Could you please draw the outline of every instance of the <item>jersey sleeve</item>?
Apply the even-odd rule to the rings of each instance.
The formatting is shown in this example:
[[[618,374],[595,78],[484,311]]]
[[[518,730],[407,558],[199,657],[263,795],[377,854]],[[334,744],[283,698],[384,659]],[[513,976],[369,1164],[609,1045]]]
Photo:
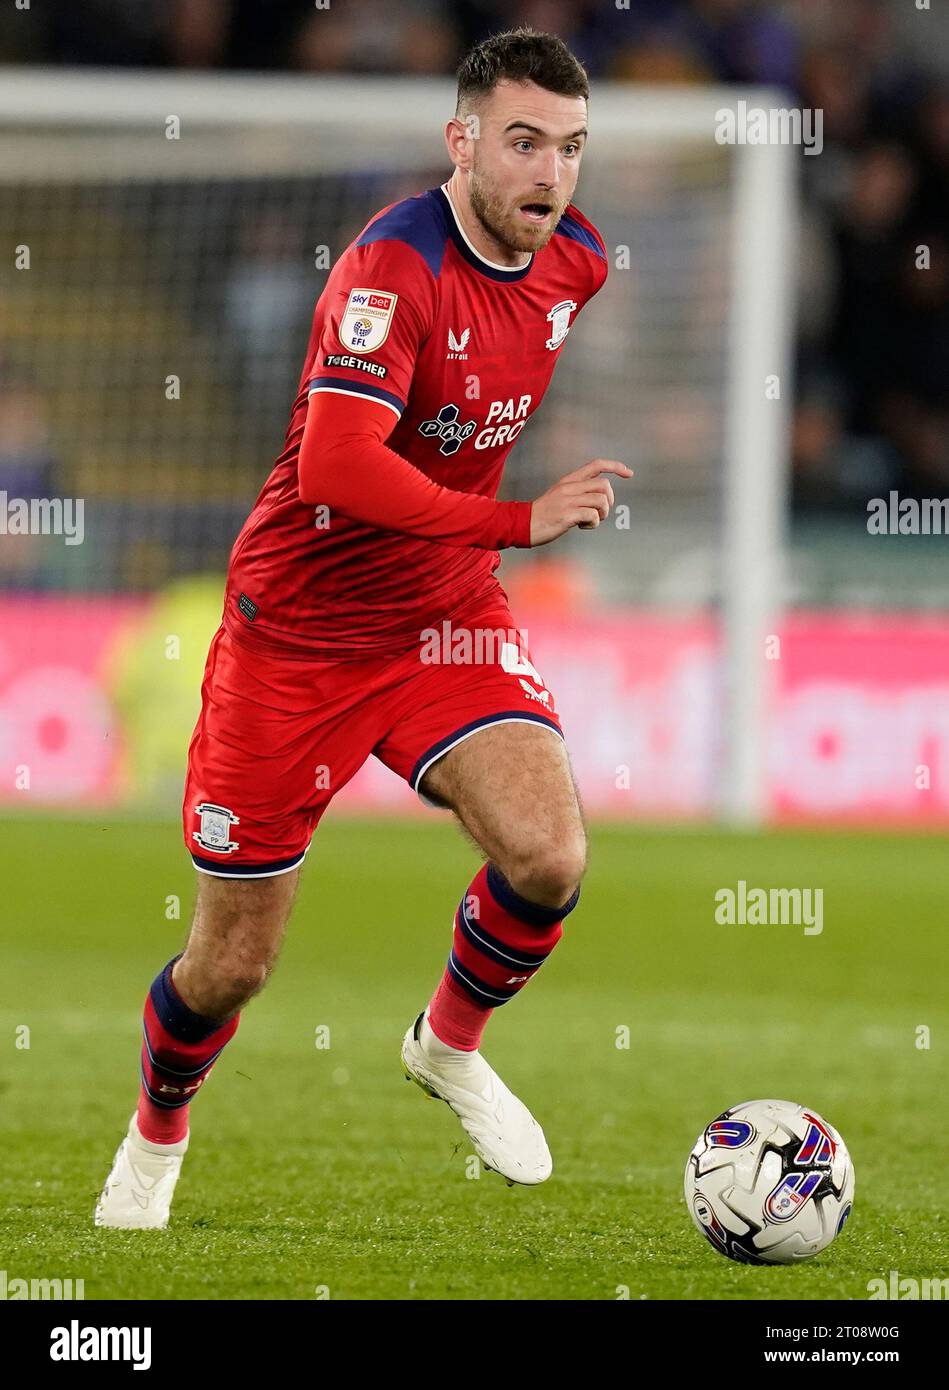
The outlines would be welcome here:
[[[306,505],[327,505],[330,511],[374,527],[445,544],[495,550],[513,546],[528,548],[531,544],[531,502],[502,501],[486,496],[461,492],[439,485],[384,444],[396,422],[377,401],[346,399],[337,394],[317,392],[310,398],[298,462],[298,494]]]
[[[401,416],[407,402],[419,349],[431,330],[435,319],[437,290],[434,275],[422,256],[406,243],[396,240],[380,240],[350,247],[334,268],[326,289],[326,311],[308,383],[308,396],[323,392],[372,398]]]
[[[607,278],[609,269],[609,258],[605,242],[600,232],[588,218],[572,204],[562,220],[566,233],[577,246],[579,255],[586,263],[589,273],[588,286],[583,304],[593,298],[603,286]]]
[[[594,234],[601,255],[595,259],[593,270],[594,270],[593,287],[591,291],[590,298],[596,295],[606,282],[609,270],[609,262],[608,253],[602,237],[598,230],[593,228],[591,223],[591,229]]]

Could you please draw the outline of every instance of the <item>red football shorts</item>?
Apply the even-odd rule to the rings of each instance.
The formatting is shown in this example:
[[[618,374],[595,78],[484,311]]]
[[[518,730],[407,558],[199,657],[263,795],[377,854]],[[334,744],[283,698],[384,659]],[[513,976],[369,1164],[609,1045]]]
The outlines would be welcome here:
[[[183,808],[184,839],[198,870],[221,877],[267,877],[287,872],[302,862],[315,829],[331,799],[373,754],[417,790],[425,771],[450,749],[491,723],[532,722],[563,735],[552,697],[534,667],[506,604],[493,596],[485,606],[441,626],[408,653],[367,659],[330,660],[263,654],[240,644],[221,626],[211,642],[202,688],[202,708],[189,749]]]

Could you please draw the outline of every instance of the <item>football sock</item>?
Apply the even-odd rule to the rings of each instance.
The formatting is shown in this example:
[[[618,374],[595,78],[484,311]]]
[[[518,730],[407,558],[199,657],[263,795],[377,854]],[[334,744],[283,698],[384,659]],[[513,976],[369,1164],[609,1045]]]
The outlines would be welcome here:
[[[145,1002],[142,1056],[142,1079],[137,1115],[138,1128],[144,1139],[157,1143],[176,1143],[188,1133],[188,1107],[193,1096],[203,1083],[223,1048],[238,1029],[239,1013],[225,1021],[209,1019],[192,1011],[178,993],[172,981],[172,971],[177,958],[168,963],[152,984]]]
[[[561,938],[563,918],[575,907],[580,895],[579,887],[563,907],[553,908],[533,903],[518,894],[495,865],[488,862],[479,870],[458,907],[454,921],[453,946],[444,975],[428,1007],[428,1023],[436,1038],[450,1047],[466,1051],[477,1050],[485,1026],[493,1010],[513,998],[541,966]]]

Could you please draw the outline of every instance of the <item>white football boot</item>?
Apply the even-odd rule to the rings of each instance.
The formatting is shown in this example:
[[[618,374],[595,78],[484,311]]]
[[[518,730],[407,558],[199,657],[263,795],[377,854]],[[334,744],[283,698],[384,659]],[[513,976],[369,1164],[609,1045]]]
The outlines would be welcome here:
[[[553,1162],[542,1129],[526,1107],[509,1089],[477,1051],[467,1052],[450,1047],[437,1038],[429,1025],[427,1009],[406,1032],[401,1052],[404,1074],[431,1097],[444,1100],[457,1115],[484,1166],[506,1177],[508,1184],[538,1185],[550,1176]]]
[[[111,1170],[96,1206],[94,1221],[96,1226],[125,1229],[164,1229],[168,1225],[171,1203],[189,1140],[187,1134],[184,1140],[171,1144],[155,1144],[143,1138],[137,1126],[137,1117],[133,1113],[127,1135],[118,1148]]]

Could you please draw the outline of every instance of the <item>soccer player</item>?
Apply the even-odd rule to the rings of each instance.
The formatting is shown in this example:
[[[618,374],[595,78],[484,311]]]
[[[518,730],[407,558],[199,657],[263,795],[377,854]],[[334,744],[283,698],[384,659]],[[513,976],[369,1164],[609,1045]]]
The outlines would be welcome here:
[[[459,66],[457,111],[445,129],[453,173],[446,183],[381,210],[338,260],[320,297],[284,447],[231,553],[222,624],[211,643],[202,690],[202,709],[190,746],[183,807],[184,835],[198,873],[197,907],[185,950],[158,973],[145,1002],[141,1097],[97,1205],[96,1224],[124,1228],[164,1228],[189,1136],[189,1104],[237,1027],[241,1008],[264,986],[276,958],[311,837],[332,797],[373,753],[429,802],[453,812],[487,859],[461,896],[445,975],[403,1039],[405,1075],[452,1107],[483,1163],[513,1183],[538,1184],[553,1167],[542,1128],[479,1053],[483,1030],[494,1009],[515,998],[556,946],[585,872],[585,830],[553,696],[532,664],[495,574],[501,548],[543,546],[573,527],[596,528],[614,500],[609,475],[631,476],[625,464],[599,458],[583,464],[533,502],[495,500],[505,460],[543,396],[574,319],[607,278],[607,255],[600,234],[571,203],[587,136],[588,81],[581,65],[555,36],[520,29],[485,40]]]

